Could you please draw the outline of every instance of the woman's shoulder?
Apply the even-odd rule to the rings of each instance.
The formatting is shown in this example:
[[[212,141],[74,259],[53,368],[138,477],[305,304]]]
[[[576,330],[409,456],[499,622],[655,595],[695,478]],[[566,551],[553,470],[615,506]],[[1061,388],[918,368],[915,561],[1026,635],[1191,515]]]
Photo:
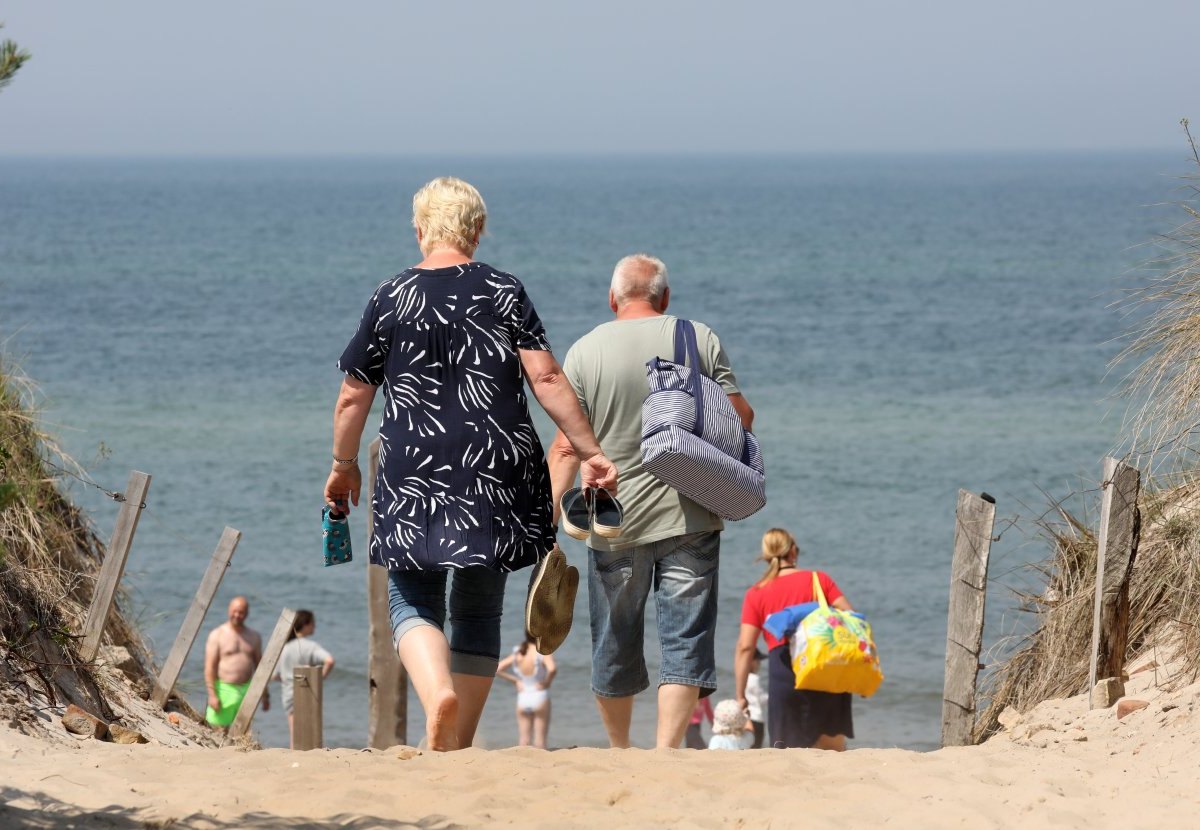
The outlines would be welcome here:
[[[507,298],[505,302],[514,302],[518,296],[525,292],[525,287],[518,277],[508,272],[496,268],[485,262],[476,260],[464,266],[460,266],[463,270],[461,276],[473,278],[475,285],[483,289],[485,294],[490,292],[496,299]]]
[[[414,294],[439,303],[461,293],[463,286],[469,286],[468,292],[478,301],[489,297],[505,305],[516,302],[516,298],[525,290],[518,277],[495,268],[484,262],[473,261],[465,264],[433,269],[410,267],[380,282],[372,293],[371,302],[381,315],[400,307],[409,308]]]
[[[504,285],[521,285],[520,280],[512,274],[497,269],[485,262],[474,260],[468,263],[435,268],[420,268],[416,266],[410,266],[397,273],[382,280],[374,290],[377,295],[425,277],[465,276],[470,275],[482,277],[493,283]]]
[[[756,583],[748,588],[745,593],[745,599],[752,601],[756,598],[762,596],[767,586]],[[769,586],[771,583],[767,583]]]
[[[803,591],[805,587],[811,588],[813,573],[823,574],[823,572],[816,572],[809,570],[802,570],[778,576],[764,585],[753,585],[747,591],[745,597],[747,602],[768,602],[772,601],[781,595],[788,595],[799,591]]]
[[[812,575],[812,571],[803,570],[780,575],[763,585],[755,584],[748,589],[747,595],[757,592],[766,593],[770,593],[777,589],[782,585],[788,585],[795,581],[797,577],[805,577],[811,581]]]
[[[418,274],[417,269],[410,267],[392,276],[386,278],[379,282],[372,294],[372,301],[378,302],[380,298],[390,295],[397,288],[408,282],[414,280]]]
[[[518,287],[522,285],[520,279],[511,273],[503,271],[485,262],[479,261],[473,261],[469,266],[473,272],[480,275],[493,284]]]

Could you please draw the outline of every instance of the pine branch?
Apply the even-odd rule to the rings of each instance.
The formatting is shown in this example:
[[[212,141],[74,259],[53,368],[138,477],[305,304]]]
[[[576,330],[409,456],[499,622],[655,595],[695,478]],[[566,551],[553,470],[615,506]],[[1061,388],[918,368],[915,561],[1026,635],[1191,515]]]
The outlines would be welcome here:
[[[4,89],[11,81],[13,77],[23,64],[31,58],[31,54],[21,49],[14,41],[4,40],[0,45],[0,90]],[[0,29],[4,24],[0,23]]]

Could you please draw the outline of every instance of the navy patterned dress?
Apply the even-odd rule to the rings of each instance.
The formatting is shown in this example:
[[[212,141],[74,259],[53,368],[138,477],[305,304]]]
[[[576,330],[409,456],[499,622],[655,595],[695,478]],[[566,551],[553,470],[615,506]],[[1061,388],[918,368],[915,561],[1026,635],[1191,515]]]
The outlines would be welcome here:
[[[384,402],[379,465],[372,506],[373,529],[369,560],[393,570],[433,570],[481,565],[508,572],[533,564],[554,545],[549,477],[540,441],[530,418],[518,350],[550,350],[544,328],[520,281],[481,262],[438,269],[409,269],[379,285],[367,306],[358,329],[339,360],[338,367],[354,379],[383,388]]]

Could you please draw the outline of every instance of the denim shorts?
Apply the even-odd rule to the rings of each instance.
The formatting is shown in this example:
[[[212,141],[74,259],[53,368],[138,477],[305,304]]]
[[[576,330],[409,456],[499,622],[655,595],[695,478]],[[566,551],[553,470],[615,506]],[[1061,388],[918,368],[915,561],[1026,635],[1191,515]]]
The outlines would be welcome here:
[[[474,566],[451,571],[449,600],[451,672],[488,677],[495,676],[501,646],[500,626],[507,573],[498,572],[482,566]],[[417,626],[430,625],[444,631],[447,607],[446,590],[448,575],[447,570],[405,571],[390,570],[389,575],[389,603],[394,645],[398,645],[403,636]]]
[[[618,551],[590,550],[588,576],[592,642],[592,691],[599,697],[624,697],[634,695],[650,687],[644,655],[644,619],[647,597],[654,592],[661,650],[659,685],[676,684],[700,687],[702,697],[716,690],[715,645],[720,530],[679,536]]]

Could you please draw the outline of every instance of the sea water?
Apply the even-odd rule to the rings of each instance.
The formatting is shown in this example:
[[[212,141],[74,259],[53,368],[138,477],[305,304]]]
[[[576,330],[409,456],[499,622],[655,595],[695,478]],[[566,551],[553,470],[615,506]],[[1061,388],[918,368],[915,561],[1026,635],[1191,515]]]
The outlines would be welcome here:
[[[330,463],[331,412],[341,378],[334,365],[375,285],[419,259],[410,224],[410,194],[433,175],[456,174],[477,184],[489,205],[488,231],[477,257],[524,281],[560,358],[575,339],[610,316],[606,294],[612,266],[625,253],[649,251],[669,264],[673,313],[709,323],[719,334],[755,416],[768,470],[769,504],[759,515],[728,526],[721,544],[717,701],[733,694],[731,669],[742,596],[764,567],[755,561],[763,531],[780,525],[797,535],[804,565],[827,570],[873,624],[887,680],[874,698],[855,701],[856,746],[935,747],[939,736],[947,603],[957,490],[987,491],[998,500],[985,641],[997,655],[1025,625],[1009,588],[1029,583],[1021,566],[1048,555],[1033,523],[1054,498],[1095,486],[1102,456],[1122,439],[1115,377],[1105,372],[1128,322],[1113,305],[1155,234],[1173,226],[1176,176],[1188,172],[1185,154],[846,157],[225,159],[0,159],[0,339],[42,388],[45,426],[109,490],[122,490],[131,468],[154,476],[125,574],[126,601],[161,661],[172,642],[225,525],[244,534],[203,630],[218,625],[235,593],[251,600],[249,624],[268,636],[282,607],[309,608],[317,615],[316,637],[338,660],[324,691],[326,745],[363,746],[367,732],[365,511],[351,513],[356,561],[324,569],[320,533],[321,492]],[[558,652],[550,736],[553,746],[605,744],[590,690],[587,597],[581,588],[572,635]],[[514,690],[498,680],[484,714],[479,739],[493,748],[515,744]],[[118,507],[95,489],[75,482],[69,492],[89,510],[102,539],[110,535]],[[509,647],[520,640],[527,573],[510,576],[502,633]],[[178,685],[196,707],[204,704],[202,632]],[[257,715],[253,726],[265,745],[287,745],[287,720],[277,708]],[[634,742],[653,745],[653,688],[635,706]],[[652,680],[658,675],[652,611],[645,644]],[[409,742],[421,740],[424,719],[411,696]],[[571,562],[585,569],[585,547],[563,537]],[[553,436],[549,420],[533,405],[543,443]]]

